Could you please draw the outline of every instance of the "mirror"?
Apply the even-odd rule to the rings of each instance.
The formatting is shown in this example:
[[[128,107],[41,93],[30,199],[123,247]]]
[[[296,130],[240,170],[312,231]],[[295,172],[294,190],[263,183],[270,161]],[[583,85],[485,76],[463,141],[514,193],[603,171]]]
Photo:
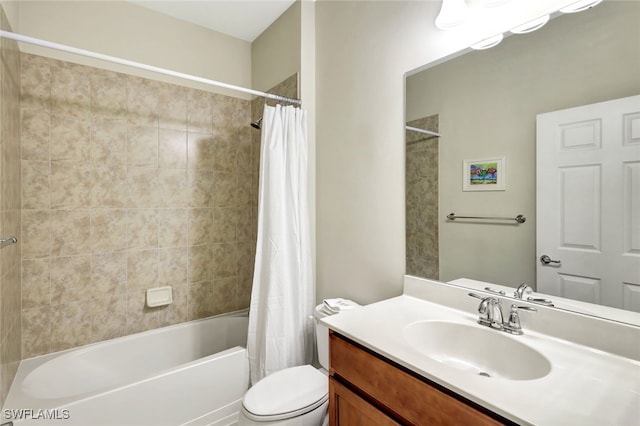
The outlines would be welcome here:
[[[426,65],[406,74],[406,125],[439,133],[440,137],[408,130],[406,142],[406,198],[407,274],[449,282],[463,278],[491,283],[513,290],[524,282],[536,288],[536,115],[640,94],[640,25],[640,3],[621,1],[607,1],[585,12],[557,16],[541,29],[532,33],[507,37],[498,46],[487,50],[467,52],[433,66]],[[468,168],[473,163],[486,174],[496,168],[503,173],[505,189],[476,190],[463,187],[463,160]],[[521,214],[527,219],[524,223],[508,220],[446,219],[449,213],[464,216],[515,217]],[[623,322],[640,323],[640,313],[622,311]],[[580,309],[589,304],[565,303],[564,308],[590,314],[596,309]],[[640,299],[640,283],[631,283],[636,302]],[[471,281],[456,281],[457,285],[467,285],[477,288]],[[597,315],[607,316],[608,309],[597,308]],[[560,300],[560,294],[547,297]]]

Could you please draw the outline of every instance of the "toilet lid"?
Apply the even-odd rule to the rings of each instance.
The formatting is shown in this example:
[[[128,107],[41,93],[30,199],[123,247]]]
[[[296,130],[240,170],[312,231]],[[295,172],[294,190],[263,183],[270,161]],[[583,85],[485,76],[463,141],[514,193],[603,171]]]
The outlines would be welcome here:
[[[247,414],[261,418],[268,417],[272,420],[298,416],[310,411],[324,403],[328,397],[328,377],[310,365],[305,365],[285,369],[272,374],[261,380],[246,392],[243,401],[243,406]]]

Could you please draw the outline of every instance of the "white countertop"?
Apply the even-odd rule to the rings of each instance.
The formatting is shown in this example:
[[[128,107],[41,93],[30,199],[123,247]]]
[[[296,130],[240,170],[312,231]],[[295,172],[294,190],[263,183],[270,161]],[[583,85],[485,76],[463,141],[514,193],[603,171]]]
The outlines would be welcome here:
[[[407,295],[403,295],[320,320],[328,327],[418,374],[443,386],[519,424],[547,426],[557,425],[640,426],[640,362],[527,330],[523,319],[524,335],[515,336],[499,331],[495,331],[531,347],[541,353],[551,362],[552,367],[549,375],[533,380],[513,380],[483,377],[455,369],[432,359],[410,346],[403,336],[404,326],[415,322],[429,320],[452,321],[480,327],[477,323],[477,313],[462,311]]]

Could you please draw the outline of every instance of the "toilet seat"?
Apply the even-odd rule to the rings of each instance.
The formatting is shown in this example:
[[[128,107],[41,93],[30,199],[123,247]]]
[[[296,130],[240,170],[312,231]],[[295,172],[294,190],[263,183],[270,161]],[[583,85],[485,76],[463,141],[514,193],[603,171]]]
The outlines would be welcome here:
[[[274,373],[261,380],[246,392],[242,405],[244,414],[252,420],[266,422],[287,419],[303,415],[315,409],[325,403],[328,399],[328,380],[327,376],[310,365],[305,365],[285,369]]]

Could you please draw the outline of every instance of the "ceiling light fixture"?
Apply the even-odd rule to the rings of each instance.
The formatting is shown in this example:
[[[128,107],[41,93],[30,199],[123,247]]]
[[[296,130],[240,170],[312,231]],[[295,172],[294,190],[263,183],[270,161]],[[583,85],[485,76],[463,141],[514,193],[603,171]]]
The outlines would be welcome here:
[[[511,0],[480,0],[481,5],[485,7],[490,7],[499,6],[506,3]]]
[[[440,12],[435,21],[435,25],[440,29],[449,29],[459,25],[465,21],[467,13],[467,6],[465,0],[443,0]]]
[[[545,15],[541,17],[533,20],[526,23],[513,28],[510,31],[515,34],[523,34],[527,33],[532,32],[539,29],[545,25],[550,19],[550,15]]]
[[[527,19],[526,14],[521,15],[514,12],[515,3],[504,7],[497,7],[509,2],[511,0],[442,0],[441,10],[435,21],[436,27],[443,30],[451,29],[464,23],[471,31],[481,27],[486,30],[495,27],[495,32],[500,32],[500,34],[487,38],[470,46],[473,49],[480,50],[490,48],[500,43],[504,37],[503,31],[511,25],[508,20],[517,22],[518,16],[522,19]],[[524,34],[540,29],[550,20],[551,14],[558,10],[550,5],[538,12],[546,14],[514,27],[509,32],[516,34]],[[578,0],[560,9],[559,11],[565,13],[576,13],[592,8],[604,0]]]
[[[483,40],[470,46],[472,49],[477,50],[481,50],[488,49],[497,45],[502,41],[504,37],[502,33],[497,35],[493,36]]]
[[[560,12],[565,13],[575,13],[584,11],[597,5],[603,1],[601,0],[581,0],[573,3],[566,7],[559,9]]]

